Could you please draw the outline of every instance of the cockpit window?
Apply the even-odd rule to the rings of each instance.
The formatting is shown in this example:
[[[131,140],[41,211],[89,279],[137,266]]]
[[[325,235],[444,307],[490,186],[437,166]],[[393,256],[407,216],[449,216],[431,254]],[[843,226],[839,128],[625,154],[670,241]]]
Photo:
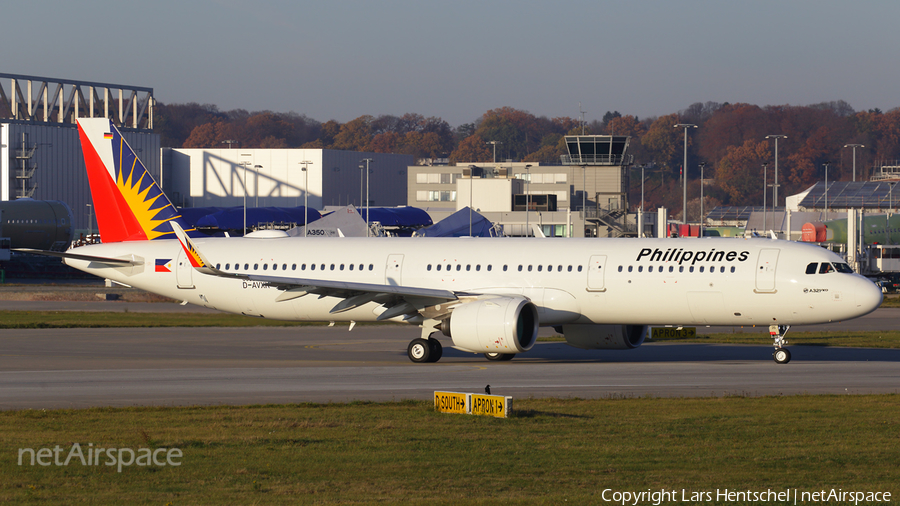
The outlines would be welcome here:
[[[815,274],[817,270],[818,264],[819,263],[809,263],[806,269],[806,274]]]
[[[826,273],[833,272],[834,268],[832,267],[830,263],[824,262],[820,264],[819,272],[820,274],[824,274]]]
[[[853,273],[852,269],[848,264],[844,263],[835,263],[834,266],[837,271],[841,273]]]

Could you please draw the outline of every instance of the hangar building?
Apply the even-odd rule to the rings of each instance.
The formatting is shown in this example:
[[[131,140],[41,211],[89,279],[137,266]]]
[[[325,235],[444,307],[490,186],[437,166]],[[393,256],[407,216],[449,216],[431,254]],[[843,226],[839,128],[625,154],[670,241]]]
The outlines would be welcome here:
[[[0,73],[0,200],[7,201],[25,198],[65,202],[71,208],[75,229],[89,229],[91,198],[75,118],[107,117],[117,125],[126,139],[139,155],[153,177],[159,177],[159,135],[153,133],[153,88],[148,88],[105,83],[78,81]]]

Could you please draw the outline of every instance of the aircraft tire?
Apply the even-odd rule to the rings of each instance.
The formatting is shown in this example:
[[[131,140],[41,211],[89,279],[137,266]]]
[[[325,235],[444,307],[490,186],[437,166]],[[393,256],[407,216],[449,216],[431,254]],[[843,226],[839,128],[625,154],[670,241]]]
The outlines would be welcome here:
[[[487,360],[494,361],[507,361],[512,360],[515,356],[515,354],[491,353],[485,353],[484,355]]]
[[[791,359],[791,355],[788,349],[784,348],[777,348],[773,354],[773,358],[776,363],[780,364],[784,364],[788,363]]]
[[[442,355],[442,345],[439,340],[429,337],[427,341],[430,348],[430,356],[429,362],[437,362],[441,359]]]
[[[408,357],[412,362],[421,363],[429,362],[432,355],[432,349],[427,340],[419,338],[413,340],[409,343],[407,351]]]

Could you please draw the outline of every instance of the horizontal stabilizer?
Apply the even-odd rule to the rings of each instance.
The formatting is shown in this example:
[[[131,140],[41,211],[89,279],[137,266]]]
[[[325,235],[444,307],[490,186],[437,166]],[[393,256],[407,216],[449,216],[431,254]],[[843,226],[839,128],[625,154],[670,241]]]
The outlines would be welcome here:
[[[136,260],[132,255],[132,259],[128,259],[101,257],[65,252],[39,250],[24,248],[15,248],[11,250],[13,251],[48,256],[73,259],[120,266],[125,265],[141,265],[145,262],[141,260]]]

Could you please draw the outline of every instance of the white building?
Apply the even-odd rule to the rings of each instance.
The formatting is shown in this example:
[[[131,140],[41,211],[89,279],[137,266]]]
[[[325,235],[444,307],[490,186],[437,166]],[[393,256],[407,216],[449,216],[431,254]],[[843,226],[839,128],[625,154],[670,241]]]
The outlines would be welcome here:
[[[176,205],[181,207],[240,206],[246,197],[248,207],[291,207],[302,206],[307,198],[309,207],[320,209],[331,205],[364,207],[367,194],[369,206],[388,207],[406,205],[407,167],[414,161],[411,155],[386,154],[318,149],[164,149],[162,155],[162,179],[163,189]],[[369,159],[367,182],[365,159]]]

